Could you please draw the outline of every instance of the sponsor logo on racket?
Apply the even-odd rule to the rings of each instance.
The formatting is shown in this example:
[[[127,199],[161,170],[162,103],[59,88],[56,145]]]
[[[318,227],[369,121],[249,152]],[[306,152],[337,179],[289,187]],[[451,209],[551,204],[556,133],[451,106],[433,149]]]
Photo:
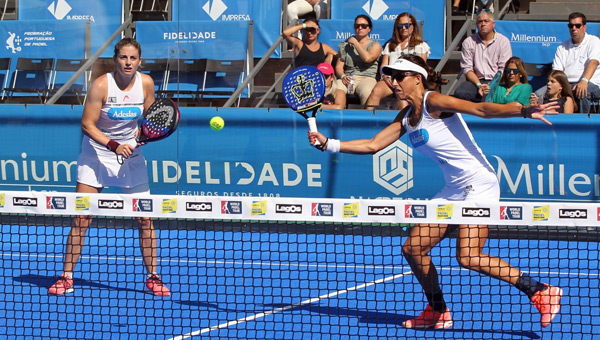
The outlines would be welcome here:
[[[465,217],[490,217],[490,209],[488,208],[479,208],[463,207],[462,210],[462,216]]]
[[[98,200],[98,208],[101,209],[115,209],[120,210],[124,209],[124,201],[122,200],[105,200],[102,199]]]
[[[58,209],[62,210],[66,209],[66,197],[55,197],[47,196],[46,199],[46,208],[49,209]]]
[[[36,198],[22,197],[13,197],[13,206],[35,207],[37,207],[38,202]]]
[[[559,218],[562,219],[587,219],[587,210],[585,209],[559,209]]]
[[[534,222],[537,221],[548,221],[549,217],[549,207],[550,206],[547,205],[543,206],[535,206],[532,210],[532,219]]]
[[[221,201],[221,214],[242,214],[242,202],[240,201]]]
[[[212,212],[212,203],[210,202],[186,202],[186,211],[208,212]]]
[[[501,206],[500,209],[500,219],[503,220],[522,220],[522,207],[512,206]]]
[[[136,198],[132,199],[132,207],[134,212],[153,212],[153,200],[151,199],[134,199]]]
[[[289,214],[301,214],[302,212],[302,205],[300,204],[276,204],[276,213]]]
[[[453,204],[447,204],[445,205],[438,205],[436,209],[436,218],[437,220],[444,219],[451,219],[453,216]]]
[[[254,201],[251,206],[251,216],[265,215],[267,210],[267,202],[268,201],[265,200],[261,201]]]
[[[333,216],[333,204],[331,203],[312,203],[311,211],[311,215],[314,216]]]
[[[176,213],[177,209],[177,199],[163,199],[161,206],[161,213],[163,214],[172,213]]]
[[[90,206],[90,197],[88,196],[84,196],[80,197],[76,197],[75,202],[75,210],[78,211],[85,211],[89,210]]]
[[[342,217],[345,218],[354,218],[358,217],[359,213],[359,204],[360,203],[357,202],[353,203],[344,204],[343,207]]]
[[[367,210],[368,215],[391,216],[395,216],[395,207],[393,206],[368,206],[368,212]]]
[[[426,218],[427,216],[427,209],[426,205],[414,205],[406,204],[405,207],[405,218]]]

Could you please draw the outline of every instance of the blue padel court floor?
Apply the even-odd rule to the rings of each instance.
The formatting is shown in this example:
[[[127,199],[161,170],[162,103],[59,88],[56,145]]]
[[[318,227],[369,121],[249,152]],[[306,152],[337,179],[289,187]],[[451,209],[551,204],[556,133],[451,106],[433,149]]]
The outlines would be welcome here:
[[[159,273],[172,292],[171,297],[155,297],[144,292],[145,271],[138,244],[138,230],[129,228],[89,228],[83,253],[75,272],[75,292],[65,296],[50,296],[46,292],[62,269],[63,251],[69,227],[29,226],[2,224],[0,307],[0,338],[22,339],[385,339],[437,338],[460,339],[589,339],[600,334],[599,260],[598,242],[489,239],[487,250],[545,282],[562,287],[564,291],[560,313],[549,327],[543,329],[539,323],[540,315],[524,295],[508,284],[462,269],[455,260],[455,239],[444,240],[431,254],[438,268],[442,286],[454,320],[454,328],[446,330],[405,330],[400,324],[406,319],[418,315],[425,307],[425,298],[401,253],[404,237],[212,230],[157,229],[159,240]]]

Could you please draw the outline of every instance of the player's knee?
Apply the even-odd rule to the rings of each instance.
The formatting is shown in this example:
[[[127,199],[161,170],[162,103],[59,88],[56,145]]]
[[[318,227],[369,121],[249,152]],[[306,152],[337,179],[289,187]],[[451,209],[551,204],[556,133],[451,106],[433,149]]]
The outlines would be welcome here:
[[[479,257],[475,256],[471,254],[462,254],[460,253],[456,255],[456,257],[457,261],[461,267],[468,269],[470,269],[478,266],[479,262]]]
[[[420,246],[416,246],[408,243],[405,243],[402,247],[402,253],[405,258],[410,258],[421,255],[421,248]]]

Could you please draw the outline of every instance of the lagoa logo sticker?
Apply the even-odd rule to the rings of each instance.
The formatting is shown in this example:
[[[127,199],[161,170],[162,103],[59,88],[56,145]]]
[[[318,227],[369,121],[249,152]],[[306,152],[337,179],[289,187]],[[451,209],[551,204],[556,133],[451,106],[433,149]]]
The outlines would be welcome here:
[[[100,199],[102,200],[98,200],[98,208],[101,209],[123,209],[124,207],[124,201],[120,200],[104,200]]]
[[[276,204],[276,213],[293,214],[301,214],[302,212],[302,205],[298,204]]]
[[[395,207],[393,206],[369,206],[368,209],[368,215],[376,215],[387,216],[391,216],[395,215]]]
[[[212,203],[210,202],[186,202],[186,211],[210,212],[212,211]]]
[[[13,206],[33,207],[37,207],[37,198],[19,197],[13,197]]]
[[[490,215],[490,209],[488,208],[473,208],[463,207],[462,212],[462,216],[465,217],[489,217]]]
[[[571,219],[587,219],[587,210],[583,209],[559,209],[559,218],[564,219],[562,218]]]

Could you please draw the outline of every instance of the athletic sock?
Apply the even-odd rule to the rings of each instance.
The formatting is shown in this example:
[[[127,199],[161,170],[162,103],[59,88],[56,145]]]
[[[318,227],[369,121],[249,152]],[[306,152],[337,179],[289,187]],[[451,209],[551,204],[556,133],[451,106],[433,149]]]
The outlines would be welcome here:
[[[516,289],[517,288],[531,299],[531,298],[536,292],[545,290],[549,287],[537,281],[527,274],[522,272],[515,285]]]
[[[69,279],[73,279],[73,273],[71,272],[63,272],[61,276],[62,276]]]
[[[433,309],[435,311],[442,313],[446,312],[447,307],[441,290],[436,291],[438,292],[434,292],[430,294],[426,294],[427,299],[429,303],[429,304]]]

